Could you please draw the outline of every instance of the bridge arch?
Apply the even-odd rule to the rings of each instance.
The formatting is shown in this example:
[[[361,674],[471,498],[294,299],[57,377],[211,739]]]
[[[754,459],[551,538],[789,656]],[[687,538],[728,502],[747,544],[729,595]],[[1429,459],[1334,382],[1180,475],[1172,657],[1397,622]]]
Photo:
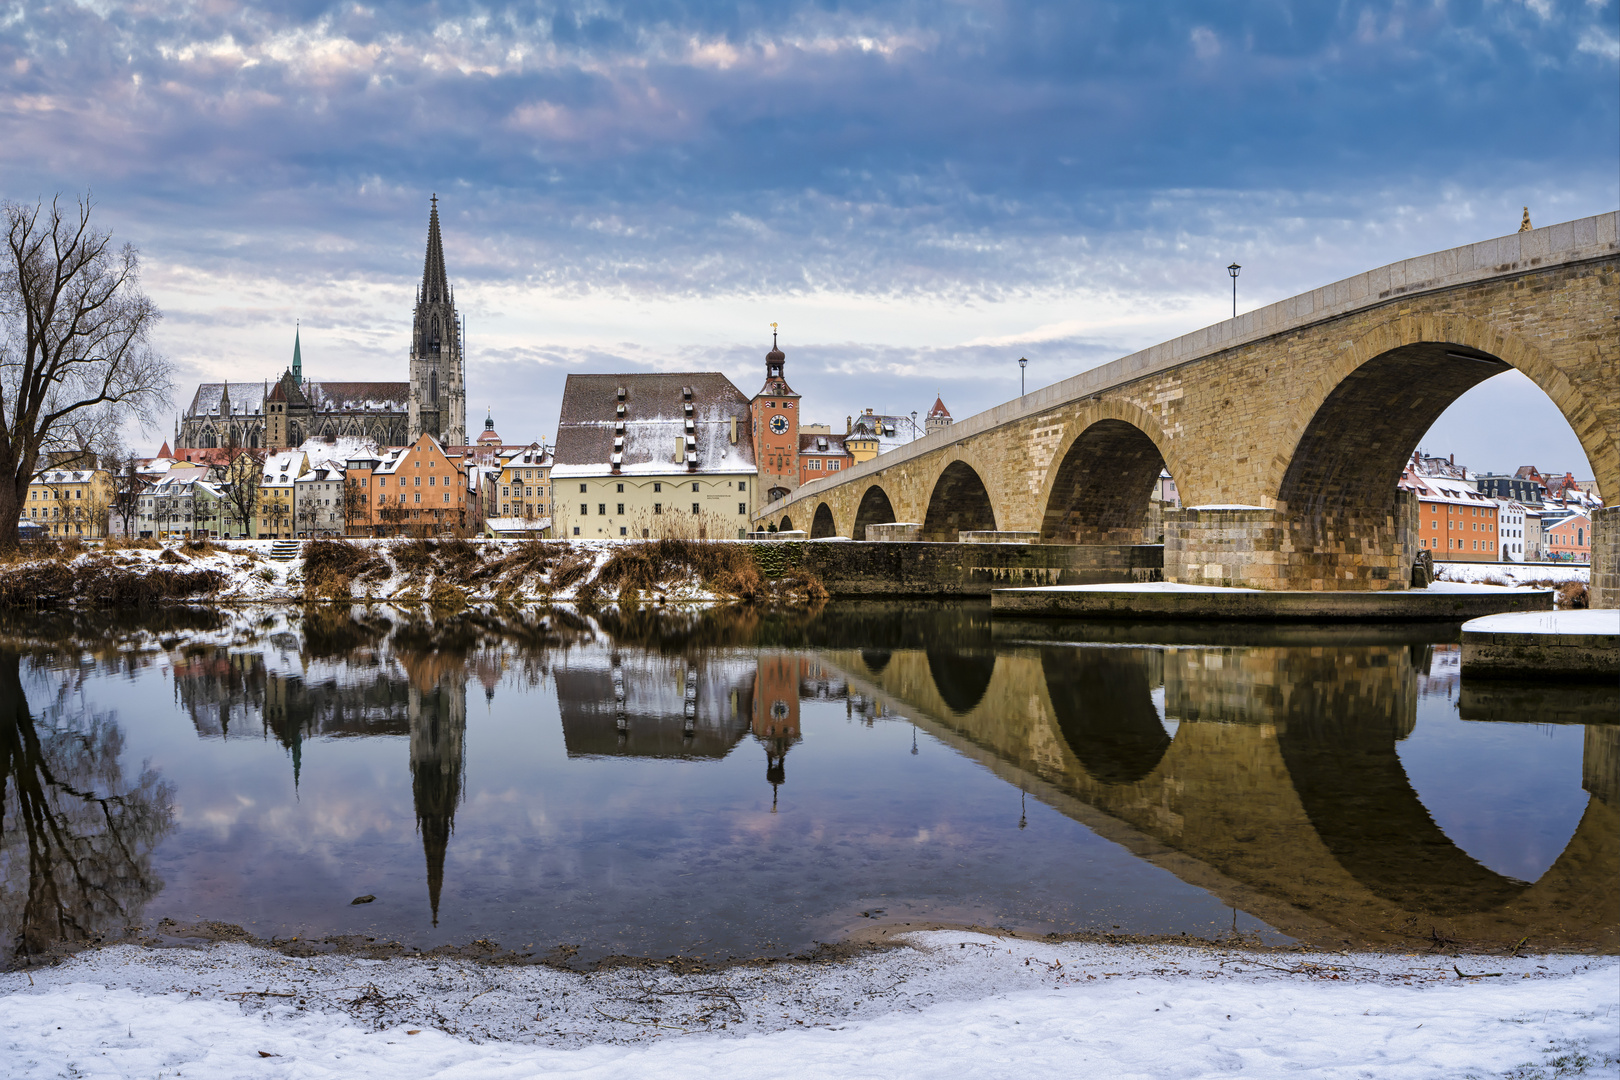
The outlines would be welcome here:
[[[865,540],[865,530],[868,525],[894,522],[896,518],[892,503],[887,494],[881,486],[874,484],[867,488],[862,497],[857,509],[851,535],[854,540]]]
[[[821,539],[839,536],[833,514],[827,503],[823,502],[818,504],[813,517],[810,535],[811,539]]]
[[[1354,340],[1305,393],[1299,394],[1280,444],[1290,449],[1269,464],[1264,488],[1291,516],[1317,519],[1359,510],[1376,514],[1393,511],[1398,477],[1420,438],[1457,398],[1486,379],[1515,367],[1552,399],[1573,430],[1595,472],[1600,490],[1620,490],[1620,450],[1599,419],[1595,406],[1527,340],[1480,319],[1454,314],[1422,317],[1395,316]],[[1368,506],[1368,496],[1384,501]]]
[[[784,515],[778,527],[779,531],[785,532],[793,530],[793,522],[789,516]]]
[[[927,541],[956,542],[961,531],[994,531],[997,527],[995,514],[988,491],[978,471],[964,460],[956,457],[942,469],[933,487],[922,524],[921,539]]]
[[[1145,536],[1151,495],[1161,470],[1168,469],[1185,497],[1191,479],[1171,459],[1176,451],[1154,418],[1141,408],[1125,402],[1108,401],[1087,410],[1071,424],[1050,469],[1040,503],[1043,510],[1040,529],[1042,542],[1075,543],[1139,543],[1156,541],[1158,536]]]
[[[1153,649],[1045,647],[1040,650],[1040,663],[1056,724],[1066,744],[1094,782],[1111,786],[1136,784],[1151,775],[1173,744],[1153,700],[1154,660],[1160,663],[1158,682],[1162,686],[1162,660]]]

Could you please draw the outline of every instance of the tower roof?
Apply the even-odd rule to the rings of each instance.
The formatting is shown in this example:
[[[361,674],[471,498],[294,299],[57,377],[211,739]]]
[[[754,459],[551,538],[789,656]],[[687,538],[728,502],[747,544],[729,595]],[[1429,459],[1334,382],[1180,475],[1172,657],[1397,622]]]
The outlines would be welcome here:
[[[928,418],[932,419],[937,418],[949,418],[951,415],[948,410],[944,405],[941,397],[936,396],[936,401],[928,413]]]
[[[291,369],[294,380],[298,383],[302,383],[301,340],[301,327],[295,327],[295,344]]]
[[[437,197],[435,193],[431,200],[430,218],[421,295],[422,300],[430,302],[440,302],[449,300],[449,290],[443,252],[439,217],[437,207]]]

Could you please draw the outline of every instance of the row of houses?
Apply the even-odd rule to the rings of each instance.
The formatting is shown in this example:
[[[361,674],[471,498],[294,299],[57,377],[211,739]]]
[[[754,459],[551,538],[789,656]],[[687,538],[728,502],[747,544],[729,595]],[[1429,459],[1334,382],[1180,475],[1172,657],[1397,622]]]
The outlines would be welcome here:
[[[1550,483],[1532,466],[1522,467],[1515,476],[1475,476],[1451,458],[1433,458],[1416,451],[1399,484],[1417,496],[1419,511],[1417,544],[1432,552],[1437,561],[1524,562],[1591,562],[1591,512],[1602,504],[1593,484],[1577,482],[1571,474]]]

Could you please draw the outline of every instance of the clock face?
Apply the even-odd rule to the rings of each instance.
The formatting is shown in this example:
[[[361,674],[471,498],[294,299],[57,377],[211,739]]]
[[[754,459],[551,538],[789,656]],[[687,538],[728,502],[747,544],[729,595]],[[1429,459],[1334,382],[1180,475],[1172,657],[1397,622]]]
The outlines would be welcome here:
[[[779,435],[787,433],[788,427],[788,422],[785,416],[777,415],[771,419],[769,426],[772,432]]]

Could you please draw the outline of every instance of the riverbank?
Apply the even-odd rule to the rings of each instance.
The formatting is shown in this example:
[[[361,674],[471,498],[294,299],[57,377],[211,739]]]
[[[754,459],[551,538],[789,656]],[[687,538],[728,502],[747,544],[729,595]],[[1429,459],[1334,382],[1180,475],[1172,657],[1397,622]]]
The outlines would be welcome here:
[[[297,958],[237,944],[190,950],[119,947],[89,951],[58,967],[0,975],[0,1027],[9,1076],[418,1077],[527,1077],[558,1072],[584,1077],[724,1075],[733,1076],[1199,1076],[1240,1071],[1249,1076],[1606,1076],[1620,1063],[1620,960],[1581,956],[1487,957],[1316,953],[1042,942],[955,931],[910,934],[891,947],[828,962],[782,962],[684,974],[656,961],[583,973],[538,966],[502,966],[439,958],[381,961],[330,955]]]
[[[16,559],[0,566],[0,607],[143,606],[169,601],[208,601],[225,604],[325,602],[420,604],[453,611],[471,603],[519,604],[564,603],[587,607],[600,603],[641,604],[768,600],[805,602],[826,597],[817,577],[791,567],[771,575],[763,572],[749,545],[677,540],[626,542],[469,541],[453,540],[317,540],[302,542],[294,558],[274,559],[271,541],[200,541],[121,546]]]

